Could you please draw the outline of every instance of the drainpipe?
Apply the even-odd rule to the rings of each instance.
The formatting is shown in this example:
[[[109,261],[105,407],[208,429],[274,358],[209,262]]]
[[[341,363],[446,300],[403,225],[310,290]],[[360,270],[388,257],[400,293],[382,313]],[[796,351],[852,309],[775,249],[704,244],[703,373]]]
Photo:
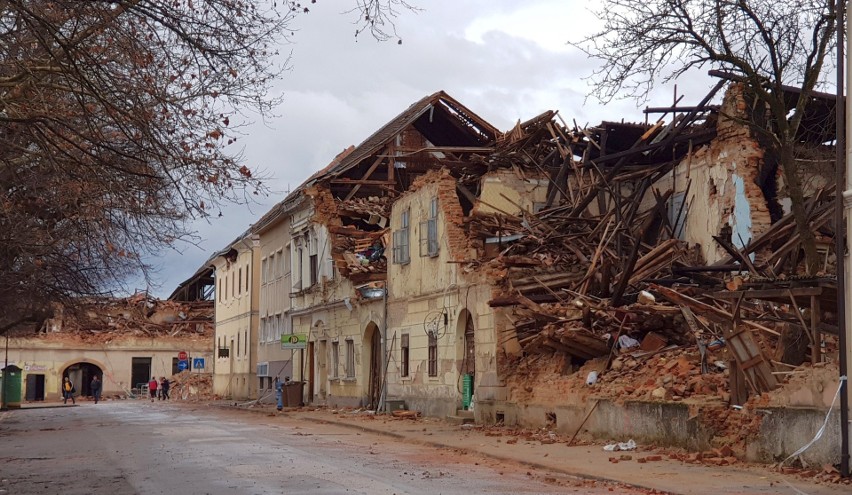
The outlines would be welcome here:
[[[5,362],[3,370],[2,381],[2,397],[0,397],[0,410],[7,411],[7,402],[8,368],[8,354],[9,338],[8,334],[9,330],[8,328],[5,333]]]
[[[388,325],[387,321],[388,313],[388,280],[386,276],[383,293],[383,333],[381,343],[381,347],[382,357],[381,361],[383,374],[382,375],[382,384],[379,404],[377,406],[377,411],[382,410],[386,412],[387,406],[386,407],[387,390],[388,386],[387,381],[387,372],[389,364],[388,347]]]
[[[847,237],[852,230],[852,172],[846,143],[852,140],[852,125],[846,125],[846,117],[852,114],[852,103],[849,98],[845,98],[845,109],[842,103],[844,92],[844,60],[847,68],[852,66],[852,50],[848,50],[844,59],[844,28],[852,28],[852,23],[845,16],[846,1],[837,0],[835,8],[837,15],[836,29],[837,37],[837,87],[838,103],[836,107],[837,134],[836,163],[837,204],[835,211],[835,243],[837,266],[837,297],[839,348],[841,456],[840,469],[842,477],[848,477],[850,473],[849,432],[849,405],[848,364],[851,358],[850,335],[852,328],[852,316],[846,306],[847,288],[852,287],[852,273],[846,255],[849,244]],[[845,74],[846,88],[852,87],[852,74]],[[841,184],[846,184],[846,190],[840,193]],[[844,212],[846,230],[844,231]]]

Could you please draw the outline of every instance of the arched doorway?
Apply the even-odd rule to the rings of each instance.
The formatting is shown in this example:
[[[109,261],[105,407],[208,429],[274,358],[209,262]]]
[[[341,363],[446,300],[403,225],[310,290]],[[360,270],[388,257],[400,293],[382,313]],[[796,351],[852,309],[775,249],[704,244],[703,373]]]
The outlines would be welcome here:
[[[94,364],[86,362],[78,362],[67,367],[63,373],[63,379],[66,375],[75,387],[80,396],[91,396],[90,384],[93,377],[97,376],[103,380],[103,370],[98,366]],[[60,380],[61,384],[63,380]]]
[[[465,309],[461,311],[457,324],[458,346],[457,357],[459,360],[459,385],[458,390],[462,396],[463,404],[467,409],[467,402],[474,394],[475,375],[476,369],[475,328],[473,319],[471,313]]]
[[[381,336],[378,327],[375,323],[370,322],[365,330],[363,348],[368,355],[365,357],[364,362],[368,363],[368,390],[367,405],[369,409],[376,409],[379,405],[383,381],[383,375],[381,371]]]

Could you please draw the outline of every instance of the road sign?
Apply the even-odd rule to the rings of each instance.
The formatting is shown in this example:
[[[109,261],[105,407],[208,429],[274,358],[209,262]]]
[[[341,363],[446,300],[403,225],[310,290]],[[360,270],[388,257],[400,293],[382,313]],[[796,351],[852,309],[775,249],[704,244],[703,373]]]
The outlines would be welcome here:
[[[307,334],[285,334],[281,336],[281,349],[306,349],[307,345]]]
[[[179,360],[177,364],[178,370],[180,371],[184,371],[188,369],[189,369],[189,364],[187,360]]]
[[[188,358],[187,352],[185,351],[180,351],[178,354],[178,359],[181,361],[186,361]]]
[[[205,367],[205,359],[203,358],[193,358],[193,369],[204,369]]]

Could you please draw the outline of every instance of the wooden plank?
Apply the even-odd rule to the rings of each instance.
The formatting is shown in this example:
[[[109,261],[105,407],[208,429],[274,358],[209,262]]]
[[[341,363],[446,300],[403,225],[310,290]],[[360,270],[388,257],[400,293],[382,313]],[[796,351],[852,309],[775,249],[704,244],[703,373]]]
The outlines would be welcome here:
[[[717,291],[709,294],[710,297],[721,299],[736,299],[742,293],[746,299],[788,299],[788,291],[792,291],[795,296],[817,296],[823,293],[824,288],[820,287],[799,287],[801,288],[779,289],[745,290],[739,291]]]
[[[813,336],[812,361],[815,364],[822,361],[822,338],[820,330],[821,310],[819,297],[811,296],[811,332]]]
[[[374,162],[367,170],[361,180],[367,180],[378,167],[384,159],[384,156],[379,156]],[[360,188],[362,184],[357,184],[347,195],[344,199],[344,201],[350,200],[357,192]],[[391,162],[391,169],[392,167],[392,160]]]
[[[655,284],[650,284],[649,288],[675,304],[687,306],[705,316],[709,319],[723,324],[730,323],[733,318],[732,314],[699,301],[679,293],[672,289]],[[747,320],[743,323],[751,328],[756,329],[774,336],[781,336],[777,331]]]

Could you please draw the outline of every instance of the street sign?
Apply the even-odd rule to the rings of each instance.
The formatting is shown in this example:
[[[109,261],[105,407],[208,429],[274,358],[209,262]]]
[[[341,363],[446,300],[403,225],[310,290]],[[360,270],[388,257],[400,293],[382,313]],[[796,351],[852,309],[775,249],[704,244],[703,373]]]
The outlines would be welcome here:
[[[307,334],[286,334],[281,336],[281,349],[307,349]]]
[[[180,351],[178,354],[178,360],[181,361],[186,361],[188,358],[187,352],[185,351]]]
[[[189,364],[187,360],[179,360],[177,364],[178,370],[180,371],[184,371],[188,369],[189,369]]]
[[[193,358],[193,369],[204,369],[205,367],[205,359],[203,358]]]

